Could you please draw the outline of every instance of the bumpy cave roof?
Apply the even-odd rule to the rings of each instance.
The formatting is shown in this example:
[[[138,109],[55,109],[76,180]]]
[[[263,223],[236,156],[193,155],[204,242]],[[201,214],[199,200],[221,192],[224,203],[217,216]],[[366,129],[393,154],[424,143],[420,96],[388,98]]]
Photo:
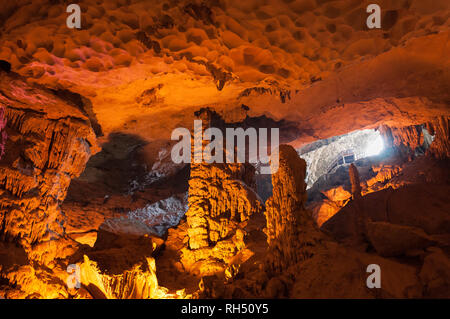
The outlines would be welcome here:
[[[242,1],[230,0],[195,1],[91,0],[79,1],[82,12],[81,29],[69,29],[66,25],[66,2],[18,0],[5,2],[1,13],[0,59],[11,62],[12,70],[28,77],[28,81],[71,90],[90,100],[93,115],[106,137],[110,132],[119,131],[138,135],[147,140],[168,139],[172,128],[182,126],[191,127],[194,111],[204,106],[213,107],[226,118],[238,121],[246,116],[257,117],[264,115],[276,121],[283,120],[297,128],[288,138],[296,146],[319,138],[325,138],[361,128],[376,127],[382,122],[399,126],[422,123],[435,116],[448,114],[449,86],[449,63],[448,56],[450,3],[445,0],[378,1],[382,12],[382,28],[369,30],[366,25],[366,3],[361,1],[289,0]]]

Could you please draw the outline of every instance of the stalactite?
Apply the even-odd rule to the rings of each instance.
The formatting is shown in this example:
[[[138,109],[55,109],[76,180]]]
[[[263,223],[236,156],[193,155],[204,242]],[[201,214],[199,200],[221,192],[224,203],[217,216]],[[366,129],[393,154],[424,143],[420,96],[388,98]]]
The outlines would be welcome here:
[[[439,159],[450,158],[450,118],[442,116],[437,118],[433,121],[426,124],[426,126],[431,135],[434,135],[434,139],[427,153]]]
[[[162,297],[159,290],[156,272],[155,260],[151,257],[147,257],[145,262],[141,264],[137,264],[120,274],[108,274],[103,272],[95,261],[90,260],[85,254],[83,263],[80,265],[81,283],[86,286],[94,298],[123,299],[145,299]]]
[[[422,127],[426,128],[427,130],[434,138],[425,153],[439,159],[450,158],[450,118],[447,116],[441,116],[420,125],[414,125],[402,127],[389,127],[383,124],[380,128],[380,132],[383,137],[385,148],[394,147],[404,155],[412,156],[417,148],[423,148],[424,140],[424,135]]]
[[[1,137],[4,130],[8,130],[7,149],[0,163],[0,239],[5,242],[12,242],[25,250],[28,259],[36,268],[40,265],[51,268],[55,267],[58,258],[63,258],[73,252],[73,243],[64,237],[64,218],[59,205],[66,195],[71,179],[81,174],[89,157],[99,150],[94,133],[87,118],[69,101],[60,100],[52,91],[31,85],[19,77],[2,74],[0,84],[0,141],[3,149],[5,140]],[[22,275],[18,274],[17,280],[35,280]],[[11,273],[12,279],[15,273]]]

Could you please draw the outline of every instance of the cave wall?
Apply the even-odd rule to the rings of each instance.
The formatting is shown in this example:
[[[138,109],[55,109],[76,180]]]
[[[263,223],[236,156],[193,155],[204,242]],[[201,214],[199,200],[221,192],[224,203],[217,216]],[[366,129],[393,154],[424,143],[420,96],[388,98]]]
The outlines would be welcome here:
[[[449,24],[449,4],[447,0],[431,1],[415,0],[379,1],[383,14],[383,29],[367,30],[365,3],[351,0],[333,1],[242,1],[236,0],[200,1],[81,1],[83,25],[81,30],[67,29],[65,1],[21,1],[7,3],[0,14],[0,60],[21,76],[0,72],[0,236],[3,262],[0,271],[13,286],[27,290],[25,296],[68,297],[64,281],[66,270],[56,265],[58,260],[74,253],[80,246],[65,237],[64,217],[59,206],[66,196],[70,181],[82,172],[90,156],[98,151],[97,142],[104,142],[116,133],[138,137],[141,143],[156,142],[165,147],[173,128],[191,126],[198,110],[206,106],[238,124],[255,124],[254,119],[262,119],[261,125],[277,125],[289,133],[285,140],[296,148],[316,140],[344,134],[359,129],[372,129],[383,125],[390,144],[409,157],[425,138],[417,126],[424,125],[435,138],[427,152],[435,158],[449,158],[449,91],[450,76],[448,60]],[[247,164],[221,165],[200,163],[192,165],[186,225],[182,225],[181,261],[186,272],[200,274],[234,272],[234,257],[246,258],[247,225],[265,209],[254,191],[254,169]],[[286,161],[280,171],[272,177],[274,193],[267,203],[267,231],[269,251],[266,266],[271,276],[284,271],[298,261],[311,278],[321,277],[313,269],[329,266],[323,259],[314,265],[316,231],[305,210],[305,168],[303,162],[283,148]],[[96,247],[83,264],[88,274],[83,283],[95,285],[102,293],[94,296],[115,298],[160,296],[153,261],[148,256],[114,274],[108,273],[106,260],[115,265],[122,256],[133,256],[133,245],[126,244],[110,256],[110,247]],[[394,164],[373,168],[377,174],[362,193],[402,183],[385,182],[400,174],[399,166]],[[257,279],[248,285],[254,287],[253,296],[265,289],[269,296],[286,296],[285,286],[276,278],[263,289],[266,281]],[[340,188],[326,194],[341,202],[330,210],[336,213],[347,201],[350,193]],[[43,267],[30,265],[27,259],[53,269],[51,274]],[[305,289],[298,280],[298,296],[305,296]],[[416,269],[400,267],[410,278]],[[64,88],[80,94],[73,101],[74,95],[63,93]],[[322,284],[311,290],[319,296]],[[403,291],[386,296],[407,296]],[[150,282],[149,286],[139,285],[142,280]],[[418,170],[413,166],[409,175],[414,175]],[[20,269],[8,272],[11,265]],[[224,124],[207,122],[211,126]],[[124,160],[116,154],[114,160]]]
[[[450,117],[446,116],[438,116],[420,125],[413,125],[401,127],[388,127],[387,125],[383,125],[380,130],[382,134],[386,147],[395,147],[402,155],[414,155],[415,152],[419,147],[421,152],[426,152],[426,154],[438,159],[444,159],[449,158],[450,153],[449,152],[450,145],[449,138],[449,123]],[[425,141],[425,134],[422,128],[426,128],[428,133],[432,135],[432,142]]]
[[[72,102],[62,100],[49,90],[28,84],[24,79],[16,75],[0,72],[0,104],[4,111],[5,128],[7,135],[5,146],[5,153],[0,162],[0,185],[1,211],[0,215],[1,237],[3,241],[17,243],[26,249],[30,258],[40,262],[49,263],[55,256],[64,257],[62,252],[54,251],[53,241],[64,236],[64,216],[58,206],[65,198],[71,179],[80,175],[90,156],[99,150],[95,136],[88,120]]]

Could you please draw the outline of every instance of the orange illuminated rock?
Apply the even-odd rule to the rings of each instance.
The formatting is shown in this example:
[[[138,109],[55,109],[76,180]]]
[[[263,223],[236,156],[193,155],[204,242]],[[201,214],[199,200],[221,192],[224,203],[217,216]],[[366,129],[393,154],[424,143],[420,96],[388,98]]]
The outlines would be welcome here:
[[[98,267],[97,263],[84,256],[84,262],[80,265],[81,279],[82,284],[85,285],[92,296],[97,299],[145,299],[162,297],[158,293],[158,284],[156,276],[156,271],[154,259],[148,258],[146,263],[136,265],[132,268],[123,272],[123,274],[111,275],[104,274]]]
[[[23,248],[29,259],[38,265],[42,264],[54,269],[54,273],[58,273],[58,259],[63,259],[75,252],[77,244],[65,237],[64,223],[65,218],[58,206],[65,198],[71,179],[78,176],[83,170],[90,156],[98,151],[96,139],[89,120],[76,103],[69,100],[64,101],[53,92],[37,86],[31,86],[20,77],[0,72],[0,104],[4,109],[7,122],[6,131],[8,135],[6,142],[4,155],[0,161],[0,222],[3,226],[0,235],[2,241],[16,244]],[[54,297],[60,294],[64,295],[64,290],[51,292],[49,288],[37,289],[40,285],[52,279],[44,279],[50,275],[38,269],[34,272],[21,271],[19,267],[18,273],[14,276],[14,272],[8,274],[10,282],[16,284],[30,294],[39,293],[44,297]],[[36,280],[36,284],[24,285],[27,280]],[[27,279],[27,273],[35,279]]]
[[[6,152],[0,163],[1,209],[0,220],[4,226],[2,234],[3,238],[15,241],[28,248],[40,242],[64,235],[63,225],[64,221],[58,205],[65,197],[71,178],[78,176],[82,172],[89,157],[99,150],[89,120],[75,104],[69,101],[63,101],[47,90],[30,86],[20,78],[0,73],[0,103],[6,107],[7,130],[9,137],[6,144]]]
[[[312,208],[313,212],[313,217],[319,227],[328,220],[336,214],[343,206],[342,206],[337,202],[325,199],[320,203],[316,205]]]
[[[197,268],[200,273],[205,274],[223,271],[226,264],[245,246],[244,241],[245,231],[242,224],[249,220],[250,216],[261,213],[263,208],[258,195],[254,192],[255,182],[255,169],[251,164],[192,163],[189,184],[188,212],[186,212],[188,228],[187,232],[188,238],[188,247],[183,250],[183,264]],[[206,111],[201,114],[205,127],[216,125],[224,125],[224,120],[215,118],[216,114]]]
[[[382,11],[381,30],[367,30],[365,1],[296,0],[246,1],[239,0],[211,1],[81,0],[82,29],[67,29],[65,1],[2,1],[0,43],[0,296],[10,298],[161,298],[186,295],[170,292],[158,285],[156,267],[172,291],[199,289],[194,296],[215,297],[448,297],[448,263],[450,126],[448,45],[450,37],[450,2],[446,0],[378,1]],[[228,125],[280,128],[280,146],[280,168],[272,177],[273,193],[264,206],[255,191],[255,168],[247,164],[217,164],[195,163],[190,166],[189,207],[179,226],[168,231],[167,239],[127,236],[148,231],[141,223],[120,219],[126,212],[141,209],[179,192],[159,176],[167,174],[186,192],[188,175],[178,175],[168,153],[172,130],[181,127],[189,128],[198,115],[206,126],[224,128]],[[325,178],[326,191],[314,190],[310,212],[306,207],[305,162],[296,155],[296,148],[357,130],[380,128],[387,153],[392,153],[393,161],[364,166],[364,159],[348,169],[352,186]],[[365,285],[367,263],[382,265],[383,289],[369,291]],[[81,265],[83,286],[78,290],[66,288],[68,262]],[[113,145],[95,158],[79,181],[89,158],[99,150],[97,143]],[[314,221],[341,244],[331,243],[316,227]],[[112,235],[105,231],[131,230],[126,237]],[[138,179],[116,171],[136,169]],[[262,192],[269,197],[272,190],[265,179]],[[409,257],[393,261],[378,255]],[[319,158],[308,169],[327,164]],[[131,137],[132,143],[113,136]],[[70,183],[74,192],[67,196]]]
[[[164,298],[167,290],[159,286],[156,274],[156,268],[155,261],[152,255],[158,247],[161,241],[155,238],[151,238],[147,236],[121,235],[114,234],[107,231],[101,230],[97,240],[92,250],[86,251],[83,258],[78,264],[80,271],[80,282],[87,290],[93,298],[122,299],[137,299]]]
[[[348,191],[343,188],[343,186],[338,186],[340,187],[333,188],[324,192],[324,195],[329,199],[336,202],[340,202],[348,200],[351,196],[351,195]]]
[[[430,134],[436,136],[430,146],[429,153],[435,157],[441,159],[450,158],[450,118],[442,116],[437,118],[433,121],[427,124]]]
[[[356,199],[361,197],[361,188],[359,174],[357,169],[355,165],[352,162],[349,167],[349,176],[350,178],[352,195],[353,199]]]
[[[309,212],[305,210],[304,205],[307,196],[305,179],[306,171],[306,162],[300,158],[293,147],[286,145],[280,145],[279,150],[279,168],[276,173],[272,175],[273,195],[266,201],[266,216],[267,224],[265,232],[267,236],[267,240],[269,247],[266,264],[269,271],[275,273],[279,273],[295,264],[300,263],[314,255],[314,246],[319,242],[321,237]]]

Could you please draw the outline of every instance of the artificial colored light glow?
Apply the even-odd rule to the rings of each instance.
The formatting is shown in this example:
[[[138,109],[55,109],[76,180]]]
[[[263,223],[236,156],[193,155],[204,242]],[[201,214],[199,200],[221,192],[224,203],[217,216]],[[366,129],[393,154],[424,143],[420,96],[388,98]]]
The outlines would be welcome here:
[[[366,156],[371,156],[378,155],[384,148],[384,144],[381,135],[378,135],[374,140],[370,141],[366,147],[365,152]]]

